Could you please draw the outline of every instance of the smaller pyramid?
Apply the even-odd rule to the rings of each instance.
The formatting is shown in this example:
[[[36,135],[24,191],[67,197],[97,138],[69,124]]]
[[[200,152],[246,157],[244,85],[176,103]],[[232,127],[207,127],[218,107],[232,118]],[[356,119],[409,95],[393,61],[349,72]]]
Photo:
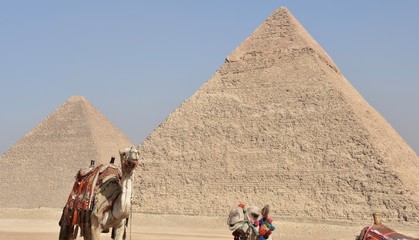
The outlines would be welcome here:
[[[134,145],[126,137],[92,105],[82,96],[73,96],[14,145],[0,158],[0,168],[2,169],[0,177],[0,206],[5,207],[21,207],[25,208],[44,207],[62,207],[66,200],[73,183],[75,173],[81,168],[89,166],[91,160],[95,160],[96,164],[108,163],[111,157],[117,155],[119,149]]]

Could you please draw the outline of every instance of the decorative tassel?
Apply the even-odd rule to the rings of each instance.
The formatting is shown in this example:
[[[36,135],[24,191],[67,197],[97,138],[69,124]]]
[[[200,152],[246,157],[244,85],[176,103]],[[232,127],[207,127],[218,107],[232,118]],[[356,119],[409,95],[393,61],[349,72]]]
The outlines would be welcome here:
[[[260,225],[259,231],[259,235],[263,236],[267,233],[268,229],[265,225],[261,226]]]
[[[76,210],[74,210],[72,221],[72,225],[76,225],[77,223],[78,215],[78,211]]]

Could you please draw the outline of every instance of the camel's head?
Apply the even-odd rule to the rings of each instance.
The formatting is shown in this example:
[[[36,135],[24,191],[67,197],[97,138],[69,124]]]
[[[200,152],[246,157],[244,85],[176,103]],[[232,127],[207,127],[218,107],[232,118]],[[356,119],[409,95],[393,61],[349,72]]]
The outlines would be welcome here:
[[[121,160],[121,166],[124,172],[126,172],[130,173],[138,166],[139,162],[139,152],[136,148],[132,147],[130,148],[126,148],[124,149],[119,151],[120,156]]]
[[[235,231],[237,230],[246,232],[248,225],[244,224],[246,220],[250,221],[253,223],[260,220],[262,217],[262,213],[259,207],[251,206],[246,207],[243,205],[240,206],[235,208],[230,211],[229,216],[227,222],[231,231]]]
[[[239,206],[231,210],[228,217],[227,224],[235,237],[235,239],[249,239],[253,240],[260,239],[268,239],[269,237],[276,228],[272,225],[272,219],[268,217],[270,210],[268,205],[261,209],[259,207],[251,206],[246,207],[244,203],[240,203]],[[257,236],[263,236],[260,238]]]

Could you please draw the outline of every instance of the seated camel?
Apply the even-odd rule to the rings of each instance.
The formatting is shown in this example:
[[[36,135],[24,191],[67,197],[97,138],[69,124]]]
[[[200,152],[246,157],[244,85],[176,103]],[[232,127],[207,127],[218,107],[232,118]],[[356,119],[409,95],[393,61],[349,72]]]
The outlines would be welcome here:
[[[263,240],[268,239],[271,235],[275,228],[272,224],[272,220],[269,216],[269,205],[267,205],[261,209],[255,206],[246,206],[242,203],[230,211],[227,223],[234,237],[234,240]]]

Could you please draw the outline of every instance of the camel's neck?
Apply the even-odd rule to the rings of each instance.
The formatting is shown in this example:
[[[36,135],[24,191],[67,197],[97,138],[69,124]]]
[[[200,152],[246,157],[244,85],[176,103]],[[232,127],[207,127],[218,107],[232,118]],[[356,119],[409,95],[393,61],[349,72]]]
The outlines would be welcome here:
[[[123,172],[122,175],[122,191],[121,193],[113,205],[112,214],[115,218],[120,219],[126,218],[130,216],[129,215],[131,209],[131,205],[132,183],[132,174],[127,173]]]

